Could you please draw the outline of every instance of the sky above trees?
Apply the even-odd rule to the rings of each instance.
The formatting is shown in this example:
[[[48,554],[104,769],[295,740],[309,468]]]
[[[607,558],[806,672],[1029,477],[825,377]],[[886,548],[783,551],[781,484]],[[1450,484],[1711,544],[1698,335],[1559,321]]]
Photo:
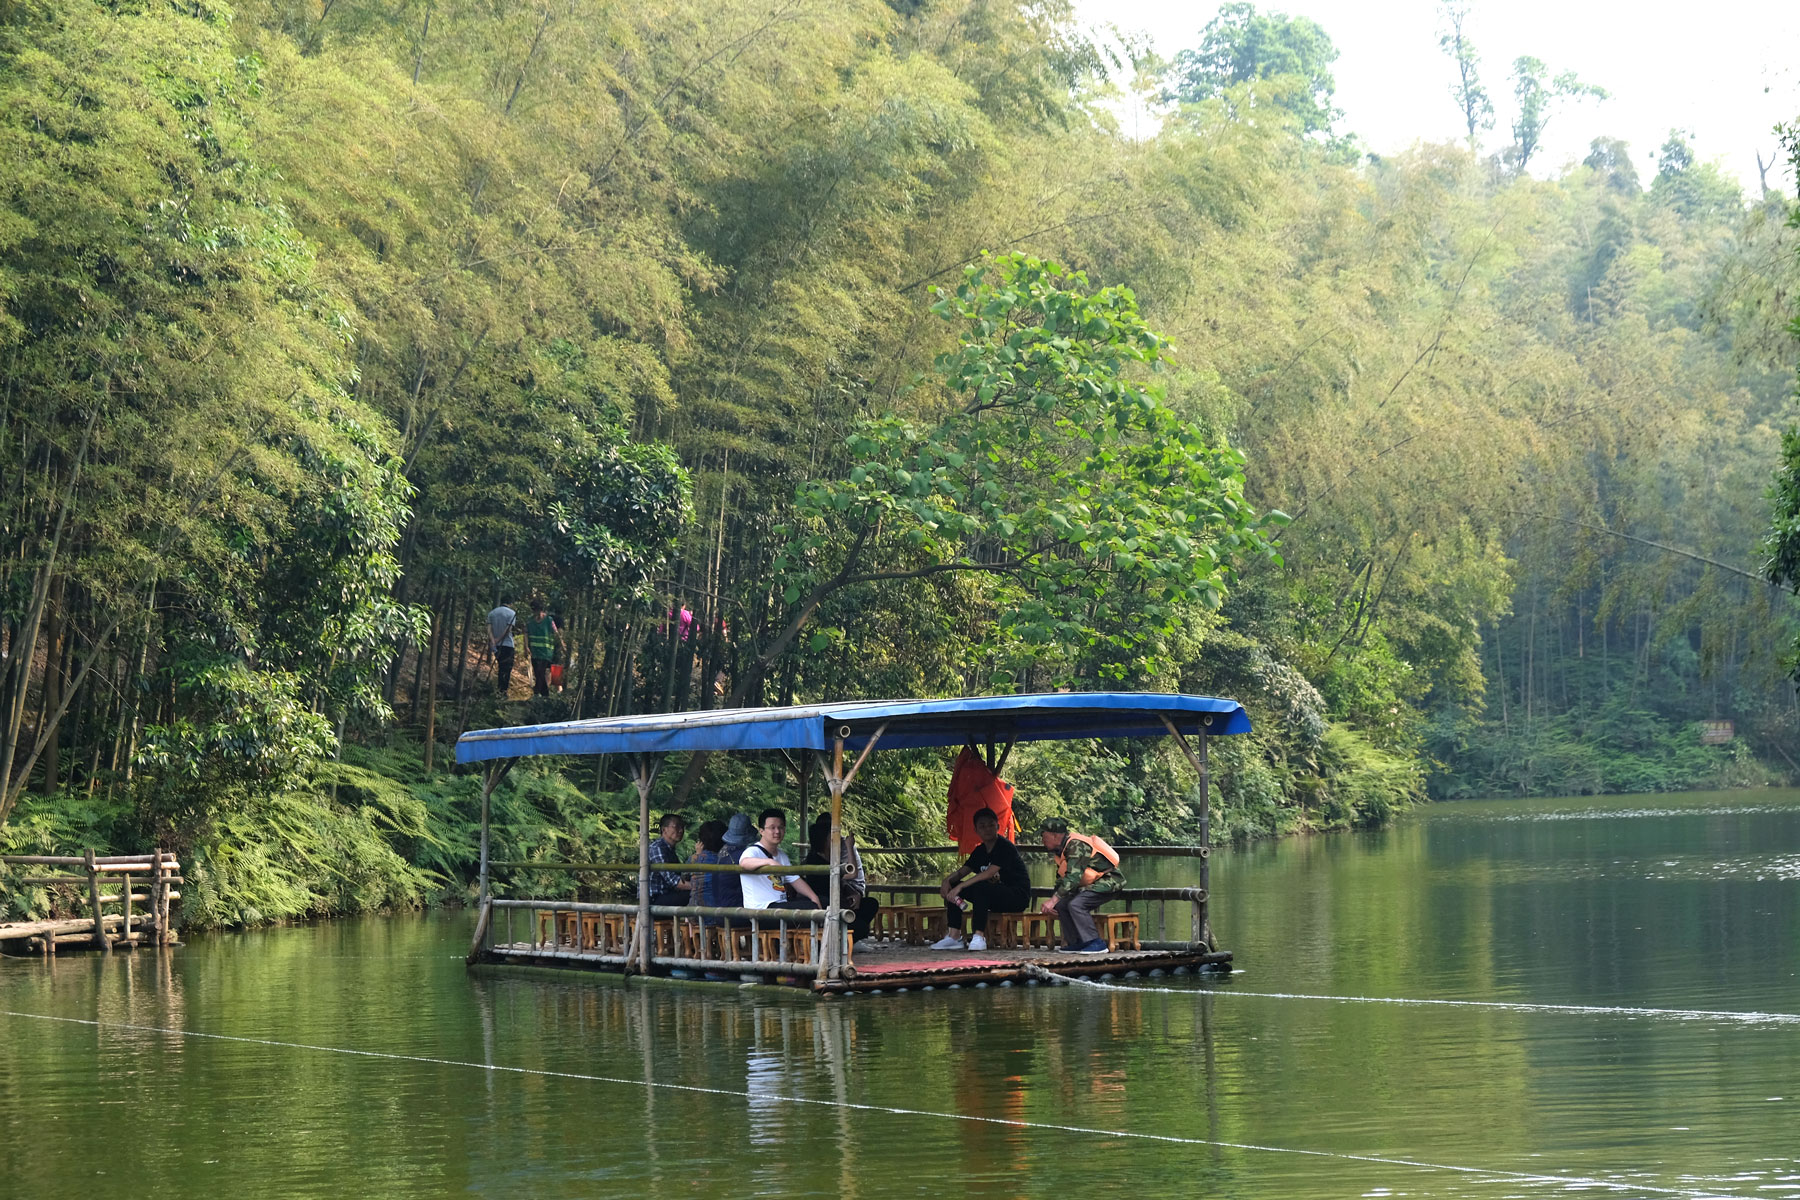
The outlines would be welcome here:
[[[1654,156],[1672,128],[1686,130],[1701,160],[1717,160],[1754,195],[1760,187],[1757,154],[1766,166],[1780,156],[1772,126],[1800,113],[1800,70],[1791,64],[1791,48],[1800,42],[1800,9],[1766,0],[1729,0],[1685,13],[1651,4],[1624,20],[1619,6],[1587,0],[1491,0],[1473,5],[1468,29],[1480,53],[1483,80],[1494,99],[1498,120],[1483,149],[1502,149],[1516,109],[1509,73],[1513,60],[1525,54],[1544,60],[1553,74],[1570,70],[1611,93],[1606,101],[1571,104],[1548,129],[1531,173],[1552,174],[1586,155],[1591,138],[1602,135],[1627,140],[1642,176],[1654,175]],[[1333,65],[1340,130],[1354,131],[1373,151],[1393,153],[1417,141],[1453,141],[1463,137],[1461,115],[1448,92],[1454,68],[1437,43],[1443,20],[1438,0],[1281,0],[1256,7],[1309,18],[1321,25],[1341,53]],[[1148,34],[1165,59],[1195,45],[1220,4],[1185,0],[1077,0],[1082,22]],[[1785,163],[1769,169],[1769,186],[1790,187],[1793,179]]]

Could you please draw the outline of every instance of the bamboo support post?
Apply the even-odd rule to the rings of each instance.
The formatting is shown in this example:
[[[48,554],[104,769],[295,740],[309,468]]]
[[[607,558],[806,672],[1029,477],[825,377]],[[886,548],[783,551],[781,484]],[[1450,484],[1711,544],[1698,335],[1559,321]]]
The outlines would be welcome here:
[[[1211,950],[1212,944],[1208,906],[1210,890],[1210,809],[1208,757],[1206,729],[1212,724],[1212,715],[1201,716],[1198,733],[1199,749],[1197,754],[1170,718],[1163,714],[1159,718],[1184,754],[1198,777],[1200,792],[1200,896],[1194,901],[1195,909],[1192,925],[1194,942]]]
[[[153,924],[156,932],[155,943],[159,946],[167,943],[167,885],[163,868],[163,854],[159,847],[155,852],[153,866],[151,911]]]
[[[488,930],[491,903],[490,850],[491,797],[498,785],[510,771],[517,759],[494,760],[484,775],[481,808],[481,824],[479,854],[478,912],[475,930],[469,954],[469,961],[473,962],[479,955]]]
[[[93,936],[95,944],[104,951],[111,950],[105,934],[99,887],[99,880],[94,852],[90,847],[85,858],[93,920]]]
[[[639,795],[638,847],[639,851],[638,878],[638,920],[633,940],[639,972],[650,973],[654,954],[649,879],[649,840],[650,818],[649,799],[661,762],[660,756],[638,755],[633,758],[633,779]]]

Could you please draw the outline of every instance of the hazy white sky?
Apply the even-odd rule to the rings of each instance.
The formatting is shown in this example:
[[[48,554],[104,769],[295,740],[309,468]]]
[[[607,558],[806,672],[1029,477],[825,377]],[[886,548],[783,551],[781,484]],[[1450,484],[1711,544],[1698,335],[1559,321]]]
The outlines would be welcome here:
[[[1609,90],[1611,99],[1569,104],[1553,115],[1537,162],[1546,174],[1585,155],[1591,138],[1603,134],[1628,140],[1646,184],[1654,172],[1653,157],[1672,127],[1687,130],[1699,159],[1717,161],[1755,191],[1759,150],[1765,162],[1778,154],[1773,124],[1800,119],[1800,4],[1758,0],[1609,3],[1580,0],[1477,0],[1469,31],[1481,56],[1482,80],[1495,101],[1497,121],[1483,148],[1491,151],[1507,143],[1514,110],[1508,73],[1513,59],[1526,53],[1544,60],[1553,75],[1567,69]],[[1335,67],[1337,105],[1346,113],[1338,128],[1355,131],[1376,152],[1397,152],[1419,140],[1445,141],[1463,136],[1459,113],[1448,92],[1454,67],[1436,43],[1441,20],[1438,0],[1259,0],[1258,9],[1307,16],[1322,25],[1341,52]],[[1217,12],[1218,3],[1199,0],[1076,0],[1082,21],[1148,33],[1164,57],[1199,43],[1199,32]],[[1770,174],[1770,184],[1793,192],[1785,163]]]

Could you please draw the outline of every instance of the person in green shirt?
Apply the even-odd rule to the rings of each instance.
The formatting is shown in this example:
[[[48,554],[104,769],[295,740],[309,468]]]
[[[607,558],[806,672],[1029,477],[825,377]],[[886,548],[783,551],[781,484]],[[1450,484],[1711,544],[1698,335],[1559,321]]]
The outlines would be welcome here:
[[[559,650],[563,645],[563,637],[559,626],[547,612],[546,604],[541,600],[535,600],[532,605],[532,618],[527,622],[526,630],[533,671],[535,696],[548,696],[550,692],[549,679],[551,667]]]
[[[1126,886],[1118,853],[1098,834],[1071,832],[1068,821],[1053,816],[1044,820],[1040,829],[1041,844],[1054,856],[1058,878],[1053,894],[1042,903],[1041,912],[1058,917],[1064,942],[1063,951],[1078,953],[1104,953],[1107,949],[1106,940],[1100,937],[1093,912]]]

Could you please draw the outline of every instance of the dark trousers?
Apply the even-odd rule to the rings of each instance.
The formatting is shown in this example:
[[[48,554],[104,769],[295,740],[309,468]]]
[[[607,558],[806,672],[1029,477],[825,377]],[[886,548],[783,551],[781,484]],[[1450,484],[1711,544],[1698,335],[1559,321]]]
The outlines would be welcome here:
[[[653,892],[650,901],[653,906],[666,906],[670,907],[685,906],[689,904],[689,892],[681,890],[672,889],[664,891]]]
[[[515,658],[515,647],[501,646],[494,649],[497,674],[496,687],[502,697],[509,693]]]
[[[989,912],[1016,913],[1025,911],[1029,904],[1029,891],[1011,889],[997,879],[989,879],[964,887],[959,895],[970,902],[971,931],[985,934]],[[946,899],[947,926],[950,930],[961,931],[964,914],[958,905]]]
[[[880,905],[876,899],[870,896],[864,896],[854,904],[845,906],[853,909],[855,917],[848,927],[853,940],[861,940],[869,935],[872,922],[879,911]]]
[[[549,683],[549,678],[552,660],[546,659],[539,659],[534,656],[531,661],[534,683],[534,695],[541,696],[547,696],[551,694]]]
[[[1084,890],[1058,897],[1055,906],[1065,949],[1075,949],[1099,938],[1098,929],[1092,913],[1113,898],[1113,893]]]

